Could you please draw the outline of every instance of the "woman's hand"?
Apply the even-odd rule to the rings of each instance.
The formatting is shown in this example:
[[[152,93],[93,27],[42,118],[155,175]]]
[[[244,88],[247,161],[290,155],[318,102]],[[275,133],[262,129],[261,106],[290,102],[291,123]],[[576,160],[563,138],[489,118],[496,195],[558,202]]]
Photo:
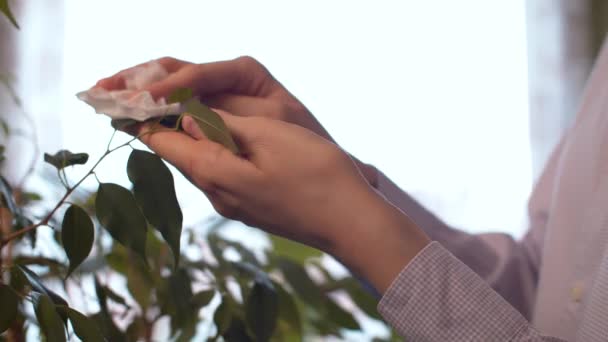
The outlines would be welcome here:
[[[205,138],[192,118],[184,117],[183,126],[187,134],[169,130],[142,135],[141,140],[160,156],[174,165],[208,196],[216,210],[224,216],[318,248],[335,256],[374,284],[379,291],[384,291],[399,272],[428,241],[409,219],[375,192],[364,179],[349,156],[331,142],[304,128],[284,122],[267,118],[234,116],[218,110],[244,153],[244,157],[236,156],[224,147]]]
[[[241,57],[234,60],[200,64],[196,64],[167,57],[156,60],[171,74],[166,79],[150,84],[147,89],[154,98],[166,97],[178,88],[191,88],[194,92],[203,102],[212,107],[222,109],[238,116],[261,116],[291,123],[301,126],[332,142],[334,141],[329,134],[308,110],[286,89],[278,82],[262,64],[250,57]],[[100,80],[96,85],[111,90],[122,89],[126,86],[123,75],[131,69],[126,69],[108,78]],[[377,172],[374,168],[355,159],[355,163],[370,184],[376,185]]]

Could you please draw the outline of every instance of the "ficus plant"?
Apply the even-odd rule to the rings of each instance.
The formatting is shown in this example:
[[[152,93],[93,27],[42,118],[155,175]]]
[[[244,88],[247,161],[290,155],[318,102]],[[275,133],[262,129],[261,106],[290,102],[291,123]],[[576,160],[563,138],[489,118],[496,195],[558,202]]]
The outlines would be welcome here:
[[[360,322],[352,316],[352,306],[348,310],[335,300],[337,296],[351,302],[368,317],[378,319],[376,300],[351,276],[335,278],[321,260],[322,252],[276,236],[266,235],[272,247],[253,249],[227,237],[221,232],[227,220],[219,217],[198,227],[184,228],[182,211],[178,202],[172,173],[163,160],[151,152],[133,148],[131,144],[141,136],[136,136],[116,145],[112,134],[101,157],[92,162],[87,154],[63,150],[36,158],[23,180],[13,185],[0,175],[0,341],[21,341],[36,331],[48,341],[153,341],[160,334],[177,341],[201,340],[252,341],[298,341],[330,335],[340,337],[347,331],[360,330]],[[182,103],[183,113],[177,116],[154,119],[147,134],[153,134],[155,129],[179,129],[181,120],[186,115],[193,116],[209,139],[219,142],[235,153],[239,151],[220,117],[192,96],[188,89],[179,89],[168,100]],[[62,193],[54,204],[47,207],[39,194],[26,190],[26,178],[31,176],[38,159],[43,159],[58,177],[46,181],[48,186],[60,188]],[[110,154],[120,149],[131,149],[125,169],[131,186],[99,182],[96,172],[97,168]],[[1,119],[3,136],[0,158],[5,166],[4,145],[15,131],[7,116]],[[40,229],[51,230],[55,246],[42,245],[35,237]],[[6,0],[0,0],[0,10],[14,26],[19,28]],[[96,178],[99,187],[91,193],[79,190],[87,178]],[[9,78],[1,78],[16,106],[20,106],[20,100],[12,90]],[[43,250],[59,246],[65,257],[49,258]],[[87,168],[87,172],[75,182],[70,176],[71,168]],[[131,124],[128,119],[111,122],[117,130]],[[44,215],[33,215],[33,207],[43,211]],[[205,250],[211,253],[192,253],[188,250]]]

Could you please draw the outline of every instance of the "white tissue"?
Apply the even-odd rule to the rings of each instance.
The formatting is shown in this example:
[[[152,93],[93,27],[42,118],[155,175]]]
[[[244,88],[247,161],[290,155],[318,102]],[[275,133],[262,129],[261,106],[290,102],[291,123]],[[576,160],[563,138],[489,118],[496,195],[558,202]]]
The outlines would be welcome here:
[[[98,114],[104,114],[114,119],[133,119],[139,121],[144,121],[151,118],[180,113],[180,104],[176,103],[171,104],[167,104],[165,99],[161,98],[155,101],[149,92],[140,90],[152,83],[159,81],[167,77],[169,74],[161,64],[155,61],[153,61],[141,66],[125,71],[123,75],[125,82],[126,89],[113,91],[109,91],[99,87],[80,92],[76,96],[81,100],[93,107]]]

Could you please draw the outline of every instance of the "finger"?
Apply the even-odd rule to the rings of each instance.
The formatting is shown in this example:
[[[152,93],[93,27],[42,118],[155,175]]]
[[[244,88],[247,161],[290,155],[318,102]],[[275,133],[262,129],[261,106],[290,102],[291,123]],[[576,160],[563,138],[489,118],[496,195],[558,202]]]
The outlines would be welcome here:
[[[135,69],[143,67],[153,62],[161,64],[168,73],[172,73],[176,71],[184,66],[192,63],[187,62],[170,57],[164,57],[158,59],[146,62],[124,69],[113,75],[109,77],[100,80],[96,83],[95,87],[99,87],[103,88],[107,90],[118,90],[126,88],[125,75],[131,72]]]
[[[188,116],[184,116],[182,120],[181,125],[184,131],[194,139],[197,140],[206,139],[205,135],[201,130],[198,124],[195,119],[190,116],[186,115]]]
[[[157,82],[146,89],[152,94],[154,98],[167,97],[174,89],[184,87],[193,89],[196,94],[202,97],[227,92],[244,95],[267,97],[271,95],[280,87],[279,83],[274,80],[266,68],[251,57],[241,57],[233,60],[194,65],[190,68],[183,68],[168,77],[164,80]]]
[[[285,117],[287,109],[281,102],[264,98],[245,95],[225,94],[221,94],[204,99],[204,101],[208,106],[221,109],[233,114],[240,116],[257,116],[275,118]]]
[[[148,126],[144,131],[139,133],[141,141],[162,158],[166,160],[177,168],[203,190],[207,190],[217,188],[229,191],[235,190],[250,180],[257,177],[258,170],[247,161],[240,158],[224,147],[207,139],[197,140],[183,133],[165,129],[159,130],[153,128],[152,132]]]
[[[99,80],[94,87],[99,87],[103,88],[107,90],[118,90],[125,89],[126,85],[125,81],[123,77],[119,75],[115,75],[110,77]]]

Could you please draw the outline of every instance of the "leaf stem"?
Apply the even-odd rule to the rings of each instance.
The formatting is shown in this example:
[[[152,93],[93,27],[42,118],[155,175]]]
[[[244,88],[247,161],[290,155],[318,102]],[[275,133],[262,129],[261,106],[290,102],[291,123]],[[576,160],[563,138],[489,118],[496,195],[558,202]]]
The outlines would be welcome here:
[[[106,148],[106,152],[110,150],[110,146],[117,131],[115,128],[109,140]]]

